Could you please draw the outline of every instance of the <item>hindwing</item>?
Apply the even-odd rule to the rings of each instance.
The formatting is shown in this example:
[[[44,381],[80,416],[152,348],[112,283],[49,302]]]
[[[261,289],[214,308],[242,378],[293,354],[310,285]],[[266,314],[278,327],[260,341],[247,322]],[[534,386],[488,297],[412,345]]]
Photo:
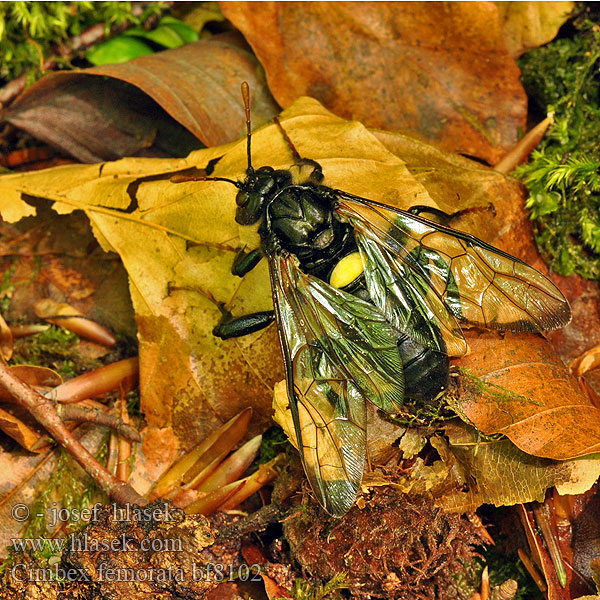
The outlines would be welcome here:
[[[350,508],[358,491],[364,468],[366,441],[366,399],[390,414],[398,410],[403,400],[403,369],[396,343],[398,334],[374,305],[332,287],[317,278],[302,272],[292,256],[274,252],[269,259],[275,310],[286,367],[286,379],[289,402],[301,456],[311,486],[323,506],[333,515],[342,515]]]

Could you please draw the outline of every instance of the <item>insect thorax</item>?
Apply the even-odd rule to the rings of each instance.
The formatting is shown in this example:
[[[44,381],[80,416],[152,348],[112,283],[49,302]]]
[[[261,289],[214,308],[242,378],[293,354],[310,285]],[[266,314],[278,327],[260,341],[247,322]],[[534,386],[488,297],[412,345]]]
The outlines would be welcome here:
[[[283,188],[266,207],[266,213],[260,232],[264,240],[275,237],[279,246],[297,257],[303,270],[327,281],[330,273],[339,260],[356,248],[352,227],[347,222],[342,222],[335,212],[333,201],[329,194],[317,185],[292,185]]]

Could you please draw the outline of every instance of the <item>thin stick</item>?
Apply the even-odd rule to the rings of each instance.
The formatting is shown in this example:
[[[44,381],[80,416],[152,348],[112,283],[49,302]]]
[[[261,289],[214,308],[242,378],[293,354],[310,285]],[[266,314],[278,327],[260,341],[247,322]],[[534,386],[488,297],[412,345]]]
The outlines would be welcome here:
[[[288,135],[286,131],[283,127],[277,115],[274,120],[291,151],[293,156],[294,162],[298,162],[302,160],[302,158],[291,140]]]
[[[180,183],[202,181],[222,181],[230,183],[234,185],[239,188],[241,183],[227,178],[220,177],[202,176],[195,176],[175,175],[170,178],[170,182],[175,183]]]
[[[143,505],[147,505],[147,500],[139,494],[129,485],[120,481],[106,470],[71,433],[58,415],[54,402],[41,395],[14,375],[6,364],[0,362],[0,384],[8,390],[18,404],[24,407],[37,422],[41,424],[56,441],[71,454],[82,467],[100,486],[110,499],[116,502]]]
[[[106,411],[80,405],[68,404],[60,404],[56,406],[57,414],[65,421],[87,422],[111,428],[127,439],[136,442],[141,442],[141,437],[137,429],[128,424],[121,418],[115,416]]]
[[[118,455],[117,476],[121,481],[128,482],[130,474],[131,442],[126,436],[121,433],[118,440],[118,446],[119,450]],[[117,409],[121,411],[121,419],[125,425],[129,416],[126,407],[125,396],[123,393],[117,405]]]
[[[547,129],[553,121],[552,114],[530,130],[494,167],[494,170],[504,174],[508,174],[521,163],[525,161],[541,141]]]

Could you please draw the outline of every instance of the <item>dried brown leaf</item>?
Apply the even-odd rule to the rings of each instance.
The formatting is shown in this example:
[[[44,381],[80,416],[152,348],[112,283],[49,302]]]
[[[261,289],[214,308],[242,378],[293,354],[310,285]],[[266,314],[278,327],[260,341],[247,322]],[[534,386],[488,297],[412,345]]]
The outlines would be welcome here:
[[[277,108],[268,90],[258,75],[256,59],[238,37],[228,34],[146,56],[124,63],[99,66],[79,71],[57,72],[48,75],[26,90],[3,115],[5,120],[84,162],[97,162],[134,154],[143,149],[152,148],[155,153],[163,149],[173,155],[186,154],[193,147],[191,134],[207,146],[222,144],[238,138],[244,132],[244,111],[239,99],[239,87],[242,80],[248,81],[253,91],[253,108],[256,124],[262,124],[276,114]]]
[[[279,104],[287,108],[298,96],[307,95],[315,97],[340,116],[357,119],[370,126],[388,130],[407,129],[448,150],[476,156],[495,163],[517,140],[517,130],[526,123],[526,95],[519,81],[519,70],[506,49],[497,8],[492,2],[285,2],[224,2],[221,6],[224,14],[246,37],[265,69],[270,90]]]
[[[43,389],[48,389],[62,384],[62,379],[59,374],[49,368],[32,365],[16,365],[11,367],[11,371],[24,382],[33,387]],[[7,402],[12,402],[12,397],[5,387],[0,385],[0,401]]]
[[[468,337],[471,354],[456,361],[464,373],[460,380],[460,392],[455,406],[459,413],[486,435],[503,433],[522,451],[535,456],[563,460],[600,452],[600,412],[581,391],[575,379],[568,371],[549,343],[541,335],[504,333],[501,337],[496,332],[472,331]]]
[[[235,316],[271,307],[271,295],[266,265],[262,264],[241,280],[229,272],[236,249],[257,244],[256,234],[235,224],[235,188],[226,182],[170,183],[170,174],[195,166],[201,169],[217,157],[214,175],[236,179],[243,177],[247,166],[245,139],[227,146],[195,152],[186,159],[151,161],[132,158],[104,165],[102,171],[92,166],[70,166],[48,171],[43,178],[38,174],[8,176],[0,179],[0,184],[19,201],[26,194],[50,197],[62,213],[78,208],[85,210],[104,249],[118,251],[129,273],[141,340],[142,405],[151,427],[173,427],[177,437],[187,449],[247,405],[253,407],[258,418],[252,435],[270,421],[272,387],[284,377],[275,327],[242,338],[220,341],[211,334],[221,315],[211,297],[225,304]],[[382,202],[406,208],[414,204],[429,204],[450,212],[460,208],[475,209],[455,225],[524,258],[534,255],[529,226],[518,206],[522,198],[517,184],[488,168],[444,152],[406,135],[368,131],[362,124],[337,118],[312,99],[302,98],[281,115],[282,123],[301,155],[318,160],[323,166],[327,185]],[[287,168],[294,158],[276,126],[270,125],[253,134],[253,165]]]
[[[12,332],[10,328],[2,316],[0,314],[0,358],[7,362],[12,357],[13,347],[13,336]]]
[[[447,509],[457,512],[472,511],[483,504],[510,505],[533,501],[543,501],[548,488],[557,486],[561,493],[582,493],[591,487],[600,474],[600,455],[596,454],[587,459],[577,459],[566,461],[558,461],[527,455],[507,439],[484,439],[474,429],[458,420],[447,424],[444,428],[449,441],[448,448],[441,447],[442,440],[436,441],[436,448],[451,471],[454,481],[453,489],[441,487],[443,494],[434,492],[438,503]]]
[[[24,420],[28,417],[28,413],[24,413],[18,407],[5,405],[5,408],[0,408],[0,430],[15,440],[20,445],[27,450],[32,450],[42,435],[44,435],[43,430],[38,427],[28,419],[29,423]]]

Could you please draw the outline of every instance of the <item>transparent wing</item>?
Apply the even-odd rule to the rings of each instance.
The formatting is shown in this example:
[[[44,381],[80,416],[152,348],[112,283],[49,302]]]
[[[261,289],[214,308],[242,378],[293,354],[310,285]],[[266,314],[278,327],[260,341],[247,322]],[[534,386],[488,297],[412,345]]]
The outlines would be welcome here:
[[[369,268],[365,269],[370,293],[374,301],[394,325],[409,333],[416,330],[407,327],[407,312],[396,308],[408,299],[416,301],[423,317],[432,317],[442,333],[449,355],[461,355],[466,347],[458,326],[460,321],[483,327],[515,331],[538,331],[555,329],[568,323],[571,317],[569,304],[560,291],[549,279],[522,261],[489,245],[474,237],[401,210],[336,191],[339,202],[338,213],[348,218],[355,228],[359,247]],[[435,349],[433,341],[426,339],[426,345]]]
[[[333,288],[316,278],[301,272],[294,258],[275,253],[269,259],[274,302],[285,363],[288,396],[300,451],[307,476],[314,492],[321,503],[331,514],[341,516],[352,506],[361,481],[364,467],[366,442],[365,425],[366,416],[365,403],[367,399],[388,412],[396,412],[403,400],[403,369],[396,343],[397,334],[373,305]]]
[[[457,318],[448,310],[442,298],[431,286],[430,282],[420,268],[414,268],[409,261],[398,260],[396,255],[386,247],[373,241],[373,236],[366,236],[360,227],[356,227],[357,235],[357,244],[363,260],[366,286],[375,305],[379,307],[390,323],[400,330],[407,333],[419,343],[434,350],[452,355],[462,355],[467,351],[467,345]]]

